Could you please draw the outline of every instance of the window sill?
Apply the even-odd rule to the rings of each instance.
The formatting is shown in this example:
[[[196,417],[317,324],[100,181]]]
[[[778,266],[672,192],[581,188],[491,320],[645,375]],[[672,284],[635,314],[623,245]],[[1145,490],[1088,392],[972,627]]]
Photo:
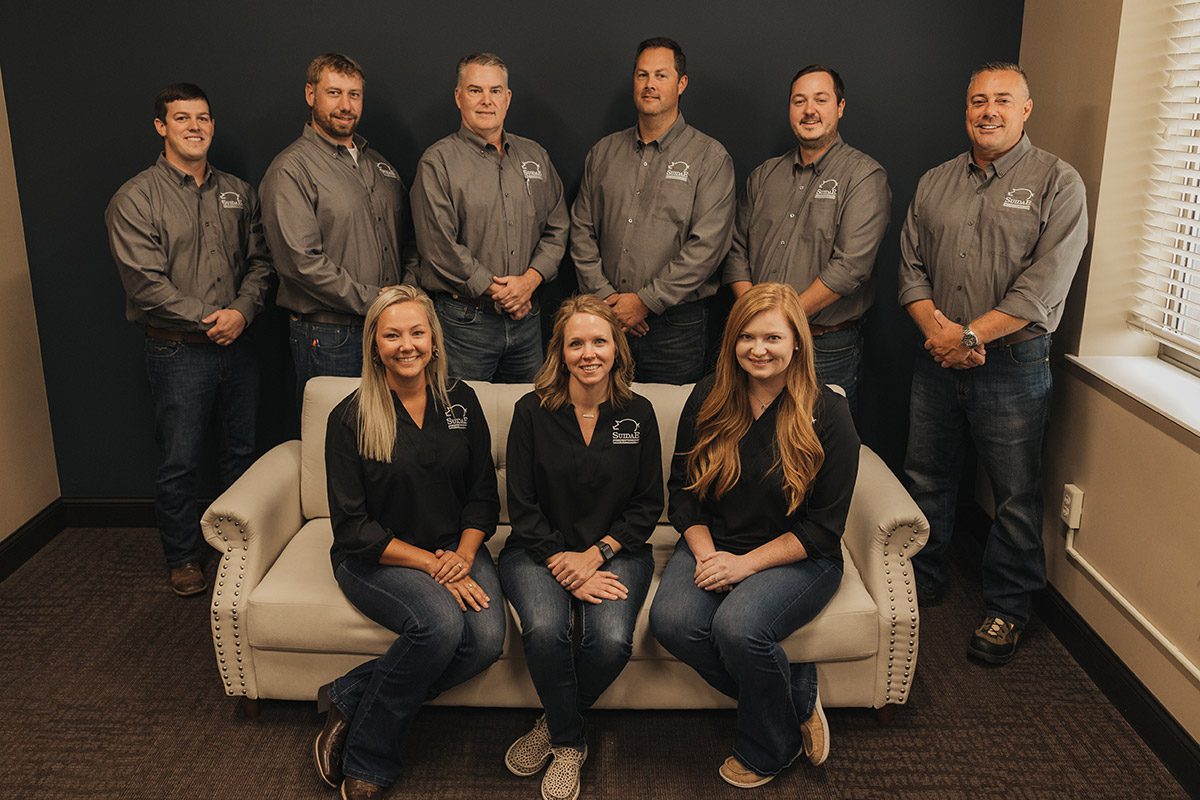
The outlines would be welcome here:
[[[1068,361],[1115,388],[1136,401],[1195,435],[1200,437],[1200,379],[1153,356],[1084,356],[1066,355]]]

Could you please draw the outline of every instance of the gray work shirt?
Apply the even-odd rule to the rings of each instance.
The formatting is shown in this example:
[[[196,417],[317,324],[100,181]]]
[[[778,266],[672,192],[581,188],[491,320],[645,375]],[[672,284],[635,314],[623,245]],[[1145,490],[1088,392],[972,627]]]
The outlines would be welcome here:
[[[814,164],[803,165],[798,148],[763,163],[751,173],[739,202],[731,249],[724,262],[722,281],[783,282],[802,292],[818,278],[824,285],[842,297],[809,318],[815,324],[830,326],[861,318],[873,301],[871,278],[879,246],[889,222],[891,195],[885,171],[876,161],[838,138]]]
[[[131,322],[184,332],[202,332],[212,326],[200,321],[219,309],[237,309],[250,324],[261,309],[269,287],[272,269],[262,230],[258,198],[252,186],[237,177],[210,167],[202,185],[160,156],[156,164],[124,183],[112,198],[105,213],[111,251],[127,295],[126,316]]]
[[[681,113],[670,129],[656,141],[641,143],[636,126],[601,139],[588,153],[580,189],[572,209],[571,255],[577,270],[580,289],[603,298],[615,292],[636,292],[650,311],[660,314],[672,306],[712,296],[718,287],[714,274],[729,248],[735,208],[734,168],[731,158],[720,143],[686,124]]]
[[[363,316],[382,286],[401,284],[405,270],[416,266],[406,189],[396,169],[360,136],[353,136],[358,152],[357,164],[345,145],[336,145],[307,124],[299,138],[282,151],[269,166],[260,185],[264,227],[279,277],[278,305],[297,313],[326,311]]]
[[[411,197],[416,242],[420,255],[419,282],[428,291],[443,291],[475,298],[486,295],[492,276],[523,275],[531,266],[547,281],[554,279],[567,246],[568,218],[561,181],[545,150],[533,140],[505,133],[502,153],[465,127],[431,145],[419,161]]]
[[[1054,332],[1061,318],[1064,302],[1087,241],[1086,189],[1078,173],[1062,159],[1033,146],[1025,134],[1014,148],[983,170],[974,164],[969,151],[930,170],[920,179],[902,231],[898,302],[902,305],[929,298],[949,318],[964,325],[993,309],[1030,322],[1025,329],[1034,334]]]

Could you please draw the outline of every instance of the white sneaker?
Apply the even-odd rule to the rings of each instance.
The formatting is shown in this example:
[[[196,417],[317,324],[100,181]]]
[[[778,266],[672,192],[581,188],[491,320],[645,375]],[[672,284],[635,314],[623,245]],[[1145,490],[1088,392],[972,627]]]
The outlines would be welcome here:
[[[541,793],[543,800],[577,800],[580,794],[580,771],[587,758],[587,745],[581,750],[569,747],[552,747],[553,759],[542,780]]]
[[[505,765],[510,772],[521,777],[532,776],[542,769],[551,755],[551,744],[545,715],[543,714],[536,721],[530,731],[517,739],[508,749],[505,755]]]

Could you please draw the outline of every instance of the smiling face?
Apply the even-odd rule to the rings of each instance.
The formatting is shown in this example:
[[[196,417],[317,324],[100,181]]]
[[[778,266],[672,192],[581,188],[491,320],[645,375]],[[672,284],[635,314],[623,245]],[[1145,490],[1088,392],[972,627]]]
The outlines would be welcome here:
[[[402,385],[410,385],[414,381],[423,381],[426,367],[431,359],[433,346],[431,326],[425,311],[417,302],[400,302],[388,307],[380,314],[374,336],[375,351],[384,369],[388,385],[394,389]]]
[[[976,164],[985,166],[1009,151],[1020,141],[1025,121],[1029,118],[1032,108],[1027,85],[1021,74],[1011,70],[982,71],[971,81],[967,95],[966,126]]]
[[[679,96],[685,91],[688,81],[687,75],[680,77],[676,71],[674,51],[664,47],[651,47],[646,49],[637,57],[633,79],[634,100],[639,115],[650,117],[662,115],[672,116],[677,113]]]
[[[828,148],[837,135],[839,121],[844,113],[845,101],[838,101],[832,76],[828,73],[817,71],[800,76],[791,87],[789,114],[790,125],[803,150],[818,154]]]
[[[750,376],[752,392],[756,383],[769,391],[777,391],[784,383],[787,370],[796,351],[796,337],[783,312],[778,308],[771,308],[754,315],[738,335],[735,347],[735,354],[738,364]]]
[[[183,169],[206,162],[207,153],[211,144],[214,126],[207,101],[200,99],[170,101],[166,107],[165,120],[154,119],[155,128],[164,141],[164,150],[168,161]]]
[[[569,382],[579,388],[607,384],[615,360],[616,348],[612,327],[608,321],[592,314],[579,312],[568,318],[563,330],[563,360],[569,375]]]
[[[306,99],[312,111],[312,123],[317,130],[335,143],[349,146],[362,114],[364,81],[361,76],[342,74],[327,68],[321,71],[317,84],[306,84]]]
[[[508,87],[506,71],[498,66],[485,66],[477,64],[467,64],[462,71],[462,77],[454,92],[455,101],[460,111],[463,125],[486,141],[495,141],[501,134],[512,94]]]

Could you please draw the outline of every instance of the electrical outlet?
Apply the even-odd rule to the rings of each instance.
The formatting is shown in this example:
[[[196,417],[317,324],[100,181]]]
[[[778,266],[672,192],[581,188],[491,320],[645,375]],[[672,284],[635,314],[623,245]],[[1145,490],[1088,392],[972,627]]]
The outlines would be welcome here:
[[[1084,494],[1082,489],[1074,484],[1065,484],[1064,489],[1060,515],[1064,523],[1071,529],[1079,529],[1082,515],[1082,507]]]

